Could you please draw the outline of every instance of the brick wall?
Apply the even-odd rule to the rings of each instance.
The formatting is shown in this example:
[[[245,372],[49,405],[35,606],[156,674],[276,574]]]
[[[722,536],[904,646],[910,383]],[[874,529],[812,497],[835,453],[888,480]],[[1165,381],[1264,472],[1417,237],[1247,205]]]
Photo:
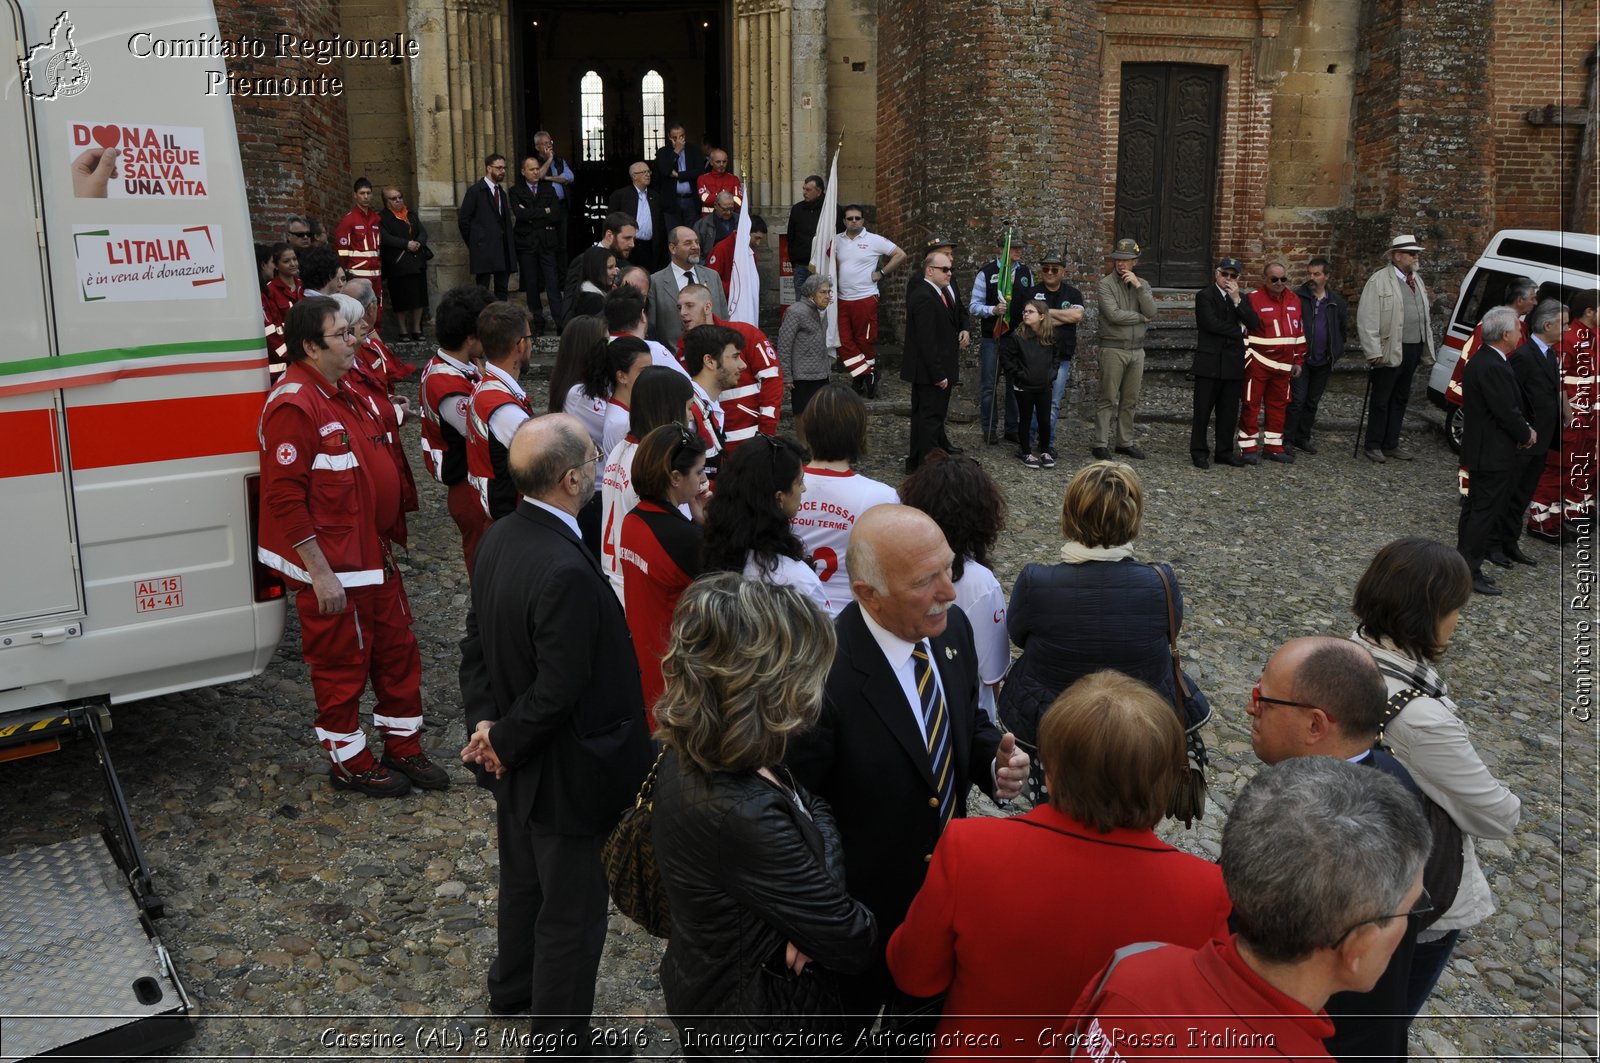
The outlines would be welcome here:
[[[907,249],[913,270],[920,270],[920,249],[930,235],[948,235],[958,243],[955,266],[965,292],[981,263],[993,255],[994,239],[1009,223],[1023,232],[1029,262],[1047,250],[1064,250],[1069,275],[1080,287],[1099,273],[1103,252],[1097,226],[1103,194],[1100,158],[1098,13],[1092,5],[1020,0],[974,8],[970,19],[955,19],[935,0],[881,0],[879,7],[877,137],[877,229]],[[880,314],[885,332],[899,332],[898,308],[905,287],[903,276],[891,284],[894,305]]]
[[[1491,118],[1495,163],[1494,229],[1514,228],[1565,229],[1581,135],[1581,126],[1533,125],[1524,118],[1527,111],[1553,105],[1583,107],[1589,72],[1584,62],[1597,44],[1596,4],[1592,0],[1557,7],[1531,8],[1505,3],[1497,5],[1490,65],[1494,73]]]
[[[1527,8],[1495,0],[1366,0],[1359,39],[1367,46],[1365,67],[1357,73],[1353,116],[1356,168],[1353,209],[1348,217],[1335,216],[1334,257],[1360,282],[1383,261],[1383,251],[1393,234],[1414,233],[1428,249],[1422,268],[1436,294],[1436,311],[1447,312],[1460,280],[1494,229],[1496,153],[1491,121],[1491,85],[1506,79],[1485,57],[1498,5],[1511,17],[1526,17]]]
[[[338,96],[236,96],[232,100],[239,137],[248,199],[256,240],[266,242],[281,240],[286,216],[295,213],[320,218],[329,231],[350,207],[350,145],[345,99]],[[240,0],[215,0],[219,29],[224,38],[248,37],[268,42],[266,58],[228,60],[228,70],[242,78],[314,78],[322,74],[342,78],[346,63],[337,59],[325,67],[307,59],[277,59],[274,53],[278,33],[291,31],[306,38],[331,38],[341,30],[337,6],[316,0],[275,0],[266,4]]]

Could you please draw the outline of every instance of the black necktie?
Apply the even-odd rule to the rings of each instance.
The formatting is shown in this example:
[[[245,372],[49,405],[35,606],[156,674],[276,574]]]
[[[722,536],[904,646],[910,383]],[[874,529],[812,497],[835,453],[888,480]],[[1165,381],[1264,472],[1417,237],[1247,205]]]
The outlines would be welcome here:
[[[684,269],[684,276],[687,284],[695,284],[697,281],[692,271],[688,269]]]
[[[948,719],[944,698],[932,674],[927,642],[920,642],[913,648],[914,677],[926,726],[927,745],[937,792],[941,831],[953,815],[954,805],[953,771]]]

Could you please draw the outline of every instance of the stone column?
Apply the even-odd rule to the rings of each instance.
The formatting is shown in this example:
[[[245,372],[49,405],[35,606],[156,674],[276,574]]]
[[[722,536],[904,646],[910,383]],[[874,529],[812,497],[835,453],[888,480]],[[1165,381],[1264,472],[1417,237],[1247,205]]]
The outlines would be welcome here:
[[[793,91],[790,105],[791,133],[789,157],[792,163],[791,184],[775,189],[774,207],[799,196],[798,183],[808,174],[826,175],[833,148],[827,139],[828,97],[828,77],[826,0],[791,0],[791,70]]]
[[[746,199],[759,212],[769,212],[771,204],[785,201],[793,182],[791,78],[791,0],[735,0],[732,59],[734,163],[746,185]]]
[[[483,158],[493,151],[513,157],[508,0],[408,0],[408,31],[418,39],[421,52],[411,84],[417,162],[418,210],[436,254],[433,295],[470,280],[465,251],[456,227],[456,212],[463,190],[483,174]]]

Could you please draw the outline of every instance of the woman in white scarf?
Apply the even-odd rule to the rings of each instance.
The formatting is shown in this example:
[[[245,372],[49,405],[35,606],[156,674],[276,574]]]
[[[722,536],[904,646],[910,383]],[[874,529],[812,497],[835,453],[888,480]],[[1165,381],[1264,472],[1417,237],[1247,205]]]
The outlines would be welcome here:
[[[1352,607],[1359,624],[1351,638],[1369,649],[1384,676],[1390,697],[1405,689],[1417,692],[1383,728],[1384,740],[1421,790],[1448,813],[1462,832],[1463,866],[1461,882],[1451,906],[1426,930],[1419,932],[1408,989],[1408,1006],[1413,1016],[1421,1009],[1450,956],[1462,931],[1483,921],[1496,910],[1489,884],[1476,859],[1473,838],[1502,839],[1510,836],[1520,820],[1520,800],[1493,775],[1474,748],[1456,707],[1433,664],[1446,650],[1472,591],[1470,569],[1456,549],[1428,539],[1413,537],[1396,540],[1380,549],[1357,585]]]

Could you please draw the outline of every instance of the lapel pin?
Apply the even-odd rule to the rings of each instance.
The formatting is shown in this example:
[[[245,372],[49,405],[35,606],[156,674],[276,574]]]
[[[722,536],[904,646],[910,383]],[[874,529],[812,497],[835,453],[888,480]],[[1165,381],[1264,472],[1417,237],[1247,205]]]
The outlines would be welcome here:
[[[947,646],[945,649],[945,655],[947,660],[953,660],[958,653],[954,647]]]

